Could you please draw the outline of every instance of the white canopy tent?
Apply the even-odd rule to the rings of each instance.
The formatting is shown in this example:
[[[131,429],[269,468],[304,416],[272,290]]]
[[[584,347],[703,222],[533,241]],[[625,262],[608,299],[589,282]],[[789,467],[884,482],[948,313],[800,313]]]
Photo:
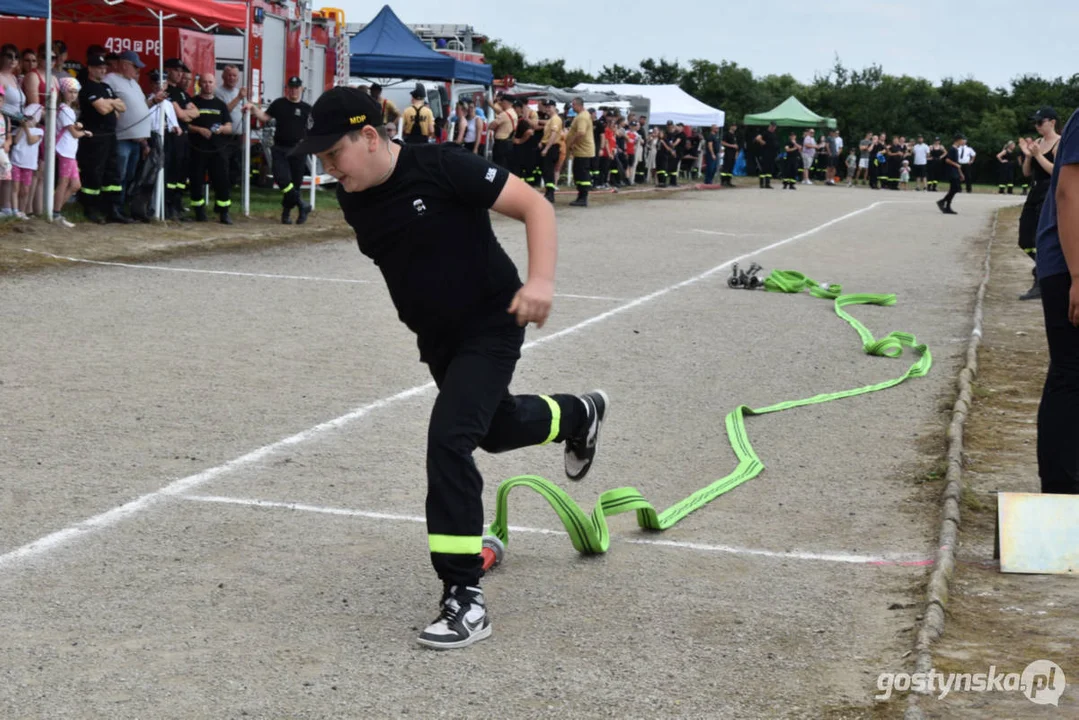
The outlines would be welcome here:
[[[651,106],[651,115],[647,118],[650,125],[664,125],[668,120],[696,127],[716,125],[724,127],[725,111],[710,107],[685,92],[677,85],[648,85],[580,83],[574,89],[578,91],[607,92],[622,96],[641,96],[649,99]]]

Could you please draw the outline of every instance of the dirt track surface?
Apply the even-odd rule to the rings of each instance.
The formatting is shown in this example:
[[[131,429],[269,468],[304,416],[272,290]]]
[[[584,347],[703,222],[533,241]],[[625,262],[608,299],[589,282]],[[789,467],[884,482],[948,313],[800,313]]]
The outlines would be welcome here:
[[[440,655],[418,647],[413,637],[435,614],[439,587],[429,566],[423,524],[425,427],[433,396],[410,335],[399,324],[377,273],[349,239],[156,262],[157,269],[83,265],[0,279],[0,312],[12,343],[3,360],[0,477],[0,715],[7,717],[213,718],[236,717],[854,717],[899,709],[871,705],[878,673],[905,669],[924,574],[935,543],[937,495],[922,482],[935,461],[970,327],[970,312],[995,196],[962,196],[956,217],[942,216],[924,195],[813,187],[791,192],[748,189],[559,210],[560,256],[556,309],[547,328],[532,331],[512,389],[524,392],[580,392],[602,386],[613,398],[598,463],[583,485],[564,481],[560,446],[478,457],[490,509],[498,481],[527,472],[559,480],[588,512],[602,490],[631,484],[662,509],[734,468],[722,417],[741,402],[753,407],[876,382],[902,374],[913,360],[866,357],[852,331],[823,299],[727,289],[728,261],[798,270],[852,292],[896,293],[898,305],[851,309],[877,335],[906,329],[930,346],[935,364],[929,376],[880,393],[751,419],[747,429],[766,471],[662,535],[641,533],[629,515],[614,519],[610,554],[584,558],[561,535],[514,531],[506,563],[484,580],[495,634],[469,650]],[[511,499],[512,525],[558,530],[556,515],[537,497],[518,490]],[[527,255],[522,227],[498,220],[495,231],[523,269]]]
[[[1016,247],[1018,212],[1002,211],[993,249],[991,282],[985,299],[984,326],[974,404],[966,428],[966,464],[960,540],[945,632],[934,653],[934,667],[941,673],[987,673],[992,665],[1001,673],[1022,673],[1028,664],[1045,658],[1060,666],[1070,684],[1057,705],[1033,705],[1022,692],[986,693],[957,692],[921,702],[928,718],[946,720],[975,717],[1012,718],[1062,718],[1079,716],[1079,692],[1075,691],[1079,670],[1079,584],[1074,577],[1054,575],[1001,574],[994,552],[998,492],[1040,492],[1036,452],[1038,407],[1048,362],[1041,302],[1016,300],[1030,285],[1031,261]]]

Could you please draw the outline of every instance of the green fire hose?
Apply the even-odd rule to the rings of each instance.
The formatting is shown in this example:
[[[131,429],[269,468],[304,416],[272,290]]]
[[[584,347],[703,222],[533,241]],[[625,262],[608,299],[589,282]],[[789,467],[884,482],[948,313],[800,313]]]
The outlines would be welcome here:
[[[836,314],[852,326],[861,339],[863,351],[869,355],[897,358],[909,347],[917,359],[902,375],[876,384],[776,404],[756,409],[743,405],[737,407],[726,416],[725,423],[729,442],[738,460],[738,466],[728,475],[699,490],[662,512],[658,512],[637,489],[630,487],[612,489],[601,494],[591,515],[587,515],[563,489],[545,478],[533,475],[522,475],[505,480],[498,486],[495,517],[484,544],[484,568],[489,568],[500,563],[509,535],[508,496],[517,487],[531,488],[547,500],[560,518],[576,550],[585,554],[605,553],[611,545],[607,517],[635,510],[640,528],[658,531],[669,529],[691,513],[761,473],[765,466],[750,445],[744,418],[852,397],[891,388],[911,378],[926,376],[932,364],[931,353],[926,345],[918,344],[914,334],[894,331],[878,340],[856,319],[843,309],[853,305],[895,305],[895,295],[871,294],[842,294],[840,285],[822,285],[798,272],[776,270],[762,282],[764,289],[771,292],[800,293],[806,290],[815,297],[833,300]]]

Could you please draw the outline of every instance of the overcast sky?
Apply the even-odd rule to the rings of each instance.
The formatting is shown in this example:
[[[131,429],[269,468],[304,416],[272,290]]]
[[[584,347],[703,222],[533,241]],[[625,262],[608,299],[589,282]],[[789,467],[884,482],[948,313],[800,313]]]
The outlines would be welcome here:
[[[598,73],[604,65],[619,64],[635,68],[643,57],[661,57],[684,64],[694,58],[734,61],[760,75],[789,73],[802,82],[810,82],[815,72],[829,70],[837,53],[846,67],[859,69],[877,62],[888,74],[920,76],[937,83],[943,77],[974,77],[992,86],[1007,86],[1013,77],[1026,73],[1067,77],[1079,72],[1074,33],[1079,24],[1079,2],[1025,3],[1012,0],[827,0],[821,3],[786,0],[735,1],[727,0],[682,0],[678,2],[593,2],[578,0],[505,1],[501,2],[412,0],[389,4],[404,23],[470,24],[476,31],[522,50],[529,61],[564,57],[567,67]],[[333,5],[345,9],[347,22],[369,22],[385,3],[339,0]]]

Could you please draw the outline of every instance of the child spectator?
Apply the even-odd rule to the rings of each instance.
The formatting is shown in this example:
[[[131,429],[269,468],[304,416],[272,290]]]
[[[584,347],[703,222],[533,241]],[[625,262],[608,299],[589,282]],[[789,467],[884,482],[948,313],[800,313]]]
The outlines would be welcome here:
[[[37,104],[29,104],[24,109],[24,121],[15,134],[11,161],[13,165],[12,174],[13,187],[12,196],[15,217],[26,221],[30,217],[25,211],[32,201],[31,191],[39,159],[39,150],[36,146],[43,138],[44,131],[37,126],[41,116],[42,107]]]
[[[910,176],[910,165],[909,160],[904,159],[901,164],[899,182],[900,190],[907,190]]]
[[[60,89],[62,96],[62,102],[58,109],[57,118],[58,137],[56,145],[58,186],[56,191],[53,215],[55,221],[68,228],[73,228],[75,225],[62,216],[62,210],[70,198],[81,189],[81,184],[77,161],[78,139],[85,136],[92,136],[91,132],[82,130],[82,124],[76,121],[75,107],[81,86],[74,77],[60,79]]]
[[[852,148],[847,157],[846,162],[847,174],[846,172],[847,187],[853,187],[854,179],[859,167],[859,159],[856,150]]]

